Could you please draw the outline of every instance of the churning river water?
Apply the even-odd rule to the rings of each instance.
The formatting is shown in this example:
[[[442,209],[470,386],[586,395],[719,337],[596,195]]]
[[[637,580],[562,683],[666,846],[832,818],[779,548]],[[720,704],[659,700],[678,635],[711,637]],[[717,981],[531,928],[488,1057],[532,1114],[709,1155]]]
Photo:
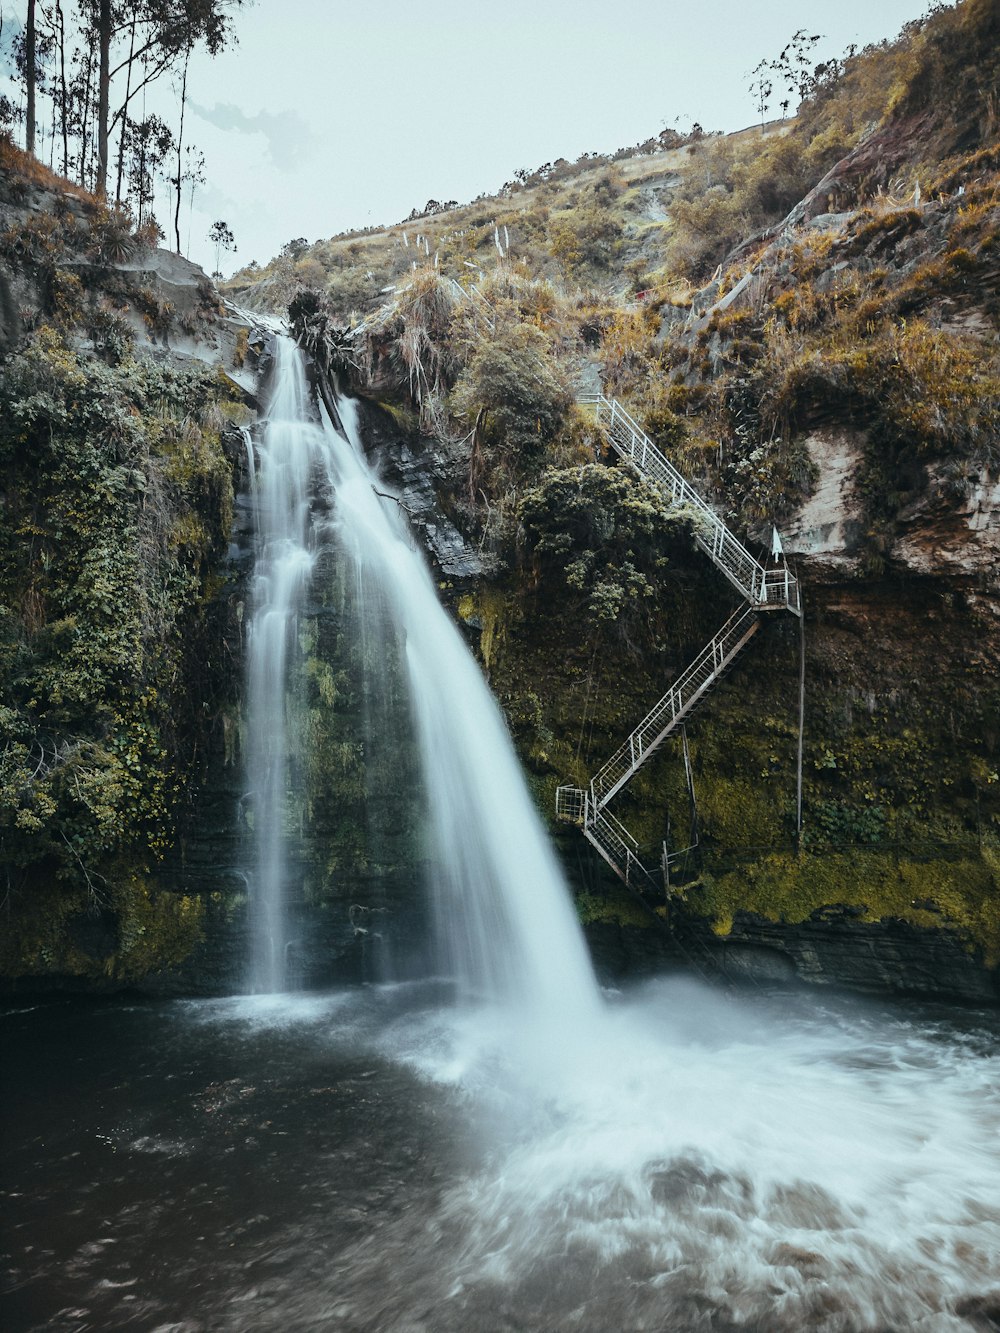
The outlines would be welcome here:
[[[149,1003],[59,1001],[8,1006],[0,1018],[4,1049],[2,1190],[4,1282],[0,1326],[8,1333],[96,1330],[314,1330],[438,1333],[520,1330],[907,1330],[1000,1328],[1000,1016],[807,995],[722,995],[688,979],[672,978],[614,997],[596,1014],[538,1024],[505,1010],[456,1006],[433,984],[360,989],[328,994]]]

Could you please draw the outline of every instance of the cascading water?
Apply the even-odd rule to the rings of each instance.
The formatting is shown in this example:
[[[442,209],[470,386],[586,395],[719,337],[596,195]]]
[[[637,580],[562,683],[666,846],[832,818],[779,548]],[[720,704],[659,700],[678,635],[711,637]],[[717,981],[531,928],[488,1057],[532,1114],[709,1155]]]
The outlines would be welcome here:
[[[385,490],[368,467],[358,436],[356,404],[345,398],[339,404],[346,440],[326,418],[313,417],[301,355],[287,337],[276,340],[274,388],[260,455],[258,498],[260,540],[250,647],[250,720],[257,870],[254,888],[256,949],[254,989],[271,991],[286,988],[287,825],[294,794],[290,794],[285,689],[296,621],[317,549],[332,541],[354,570],[353,588],[363,634],[379,639],[390,625],[403,660],[422,772],[426,813],[426,856],[441,970],[456,980],[462,994],[523,1008],[534,1014],[586,1016],[600,1005],[594,978],[559,869],[524,784],[502,718],[460,635],[440,605],[428,569],[414,548],[397,503],[376,492]],[[310,486],[318,487],[320,503],[310,507]]]
[[[313,433],[302,427],[308,403],[303,377],[289,374],[278,366],[260,452],[259,476],[253,493],[258,548],[254,575],[248,649],[249,751],[255,853],[252,889],[253,955],[251,977],[253,990],[271,992],[285,989],[287,977],[287,929],[286,898],[288,887],[287,827],[295,794],[290,782],[286,692],[288,662],[313,560],[310,490],[315,451]]]

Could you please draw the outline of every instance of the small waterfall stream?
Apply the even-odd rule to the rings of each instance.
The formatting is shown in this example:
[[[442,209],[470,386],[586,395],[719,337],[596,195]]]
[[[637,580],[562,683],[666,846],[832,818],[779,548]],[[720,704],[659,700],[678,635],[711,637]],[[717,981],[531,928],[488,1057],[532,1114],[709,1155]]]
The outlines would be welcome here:
[[[278,372],[275,377],[270,407],[259,453],[259,475],[254,491],[257,549],[248,640],[248,682],[249,770],[253,799],[254,863],[252,893],[253,956],[251,974],[253,990],[269,992],[285,990],[287,971],[287,934],[286,901],[288,873],[287,829],[293,801],[302,795],[290,785],[286,696],[287,667],[313,561],[313,524],[310,503],[310,486],[315,454],[315,432],[303,428],[308,402],[304,378]]]
[[[354,570],[353,587],[365,634],[384,635],[386,616],[403,660],[424,787],[426,859],[440,972],[455,980],[463,997],[497,1002],[536,1014],[584,1016],[600,1005],[586,950],[557,862],[531,802],[501,715],[458,631],[438,601],[433,582],[398,508],[367,465],[358,432],[356,403],[346,398],[339,403],[346,440],[324,415],[317,419],[310,403],[302,356],[287,337],[276,339],[273,391],[260,454],[257,503],[259,546],[250,637],[249,712],[256,862],[254,889],[254,990],[272,992],[288,988],[287,949],[288,830],[302,796],[290,771],[285,689],[296,628],[318,550],[332,542]]]

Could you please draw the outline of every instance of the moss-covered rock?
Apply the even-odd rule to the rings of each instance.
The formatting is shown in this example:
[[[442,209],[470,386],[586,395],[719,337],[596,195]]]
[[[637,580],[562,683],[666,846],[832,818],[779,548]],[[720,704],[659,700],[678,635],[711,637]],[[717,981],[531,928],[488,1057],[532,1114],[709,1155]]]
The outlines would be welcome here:
[[[9,975],[53,972],[125,980],[177,963],[199,938],[201,909],[195,900],[150,886],[148,876],[174,846],[205,731],[205,711],[221,661],[199,657],[220,559],[226,550],[233,514],[233,453],[223,446],[229,390],[208,370],[177,371],[127,359],[112,367],[76,352],[55,329],[45,325],[0,367],[0,461],[6,479],[0,517],[0,681],[4,746],[0,758],[0,854],[5,870],[7,927],[2,969]]]

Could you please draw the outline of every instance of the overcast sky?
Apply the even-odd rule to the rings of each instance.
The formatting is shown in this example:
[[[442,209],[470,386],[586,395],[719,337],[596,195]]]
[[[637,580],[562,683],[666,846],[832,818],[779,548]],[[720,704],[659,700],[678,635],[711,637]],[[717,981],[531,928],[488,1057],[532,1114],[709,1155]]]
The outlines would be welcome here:
[[[756,119],[747,73],[761,58],[773,59],[798,28],[825,35],[817,54],[840,55],[851,41],[861,45],[895,35],[903,24],[925,12],[926,0],[528,0],[257,0],[238,16],[239,44],[213,60],[198,58],[188,86],[192,100],[187,134],[205,152],[209,182],[196,198],[190,229],[190,256],[211,270],[216,257],[205,236],[212,220],[225,219],[235,234],[238,252],[221,263],[226,273],[253,258],[265,263],[291,237],[316,240],[350,228],[397,222],[429,199],[466,201],[499,188],[517,169],[636,143],[675,123],[731,131]]]

